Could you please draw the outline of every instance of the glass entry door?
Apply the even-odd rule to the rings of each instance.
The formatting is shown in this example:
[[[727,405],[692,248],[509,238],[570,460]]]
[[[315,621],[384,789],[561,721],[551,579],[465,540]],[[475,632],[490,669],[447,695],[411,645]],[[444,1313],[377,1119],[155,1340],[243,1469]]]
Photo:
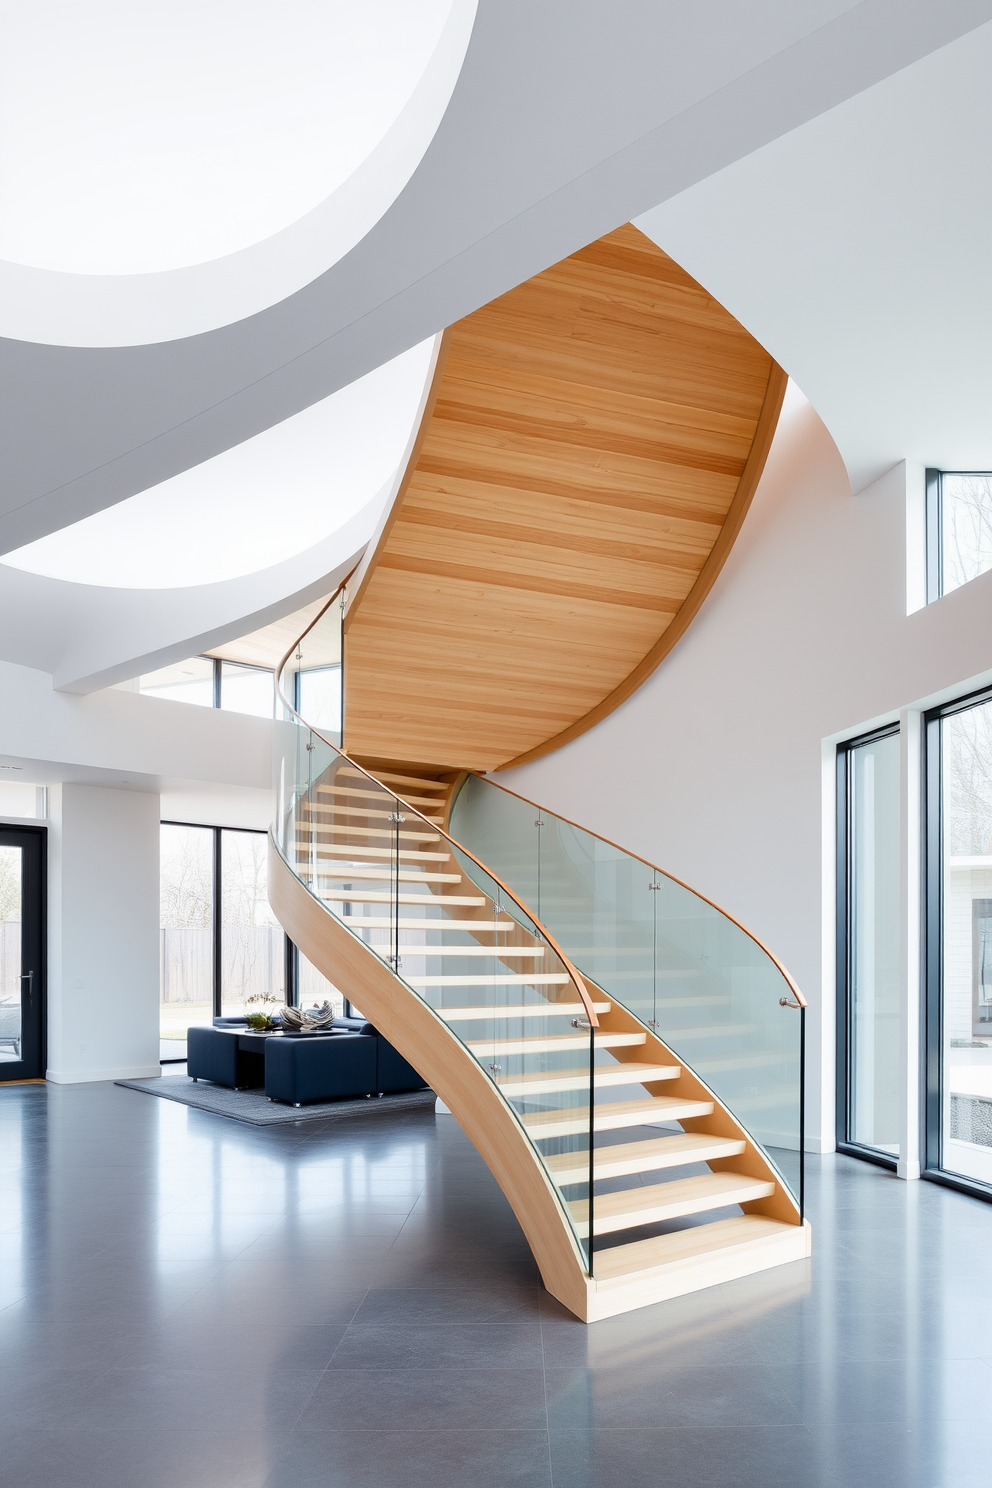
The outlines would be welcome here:
[[[929,718],[927,745],[929,784],[928,827],[928,928],[927,1170],[988,1191],[992,1186],[992,701],[987,694],[946,707]]]
[[[43,1077],[44,1073],[44,863],[45,829],[0,826],[0,1082]]]
[[[840,1004],[838,1010],[838,1146],[844,1151],[894,1166],[899,1152],[900,1030],[899,970],[900,966],[900,739],[896,727],[845,743],[838,754],[838,963]]]

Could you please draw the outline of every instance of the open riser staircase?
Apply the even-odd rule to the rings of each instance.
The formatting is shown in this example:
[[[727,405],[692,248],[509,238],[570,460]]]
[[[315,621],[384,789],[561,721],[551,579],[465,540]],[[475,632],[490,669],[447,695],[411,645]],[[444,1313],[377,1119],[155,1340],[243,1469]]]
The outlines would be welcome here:
[[[550,1291],[579,1317],[589,1321],[807,1255],[809,1231],[781,1174],[728,1107],[637,1013],[582,974],[530,908],[447,833],[445,825],[457,776],[413,766],[366,769],[290,712],[296,689],[282,673],[289,720],[279,724],[277,775],[279,812],[273,835],[269,893],[285,929],[313,964],[370,1018],[438,1093],[488,1162],[516,1212]],[[298,644],[292,668],[305,669],[305,652]]]

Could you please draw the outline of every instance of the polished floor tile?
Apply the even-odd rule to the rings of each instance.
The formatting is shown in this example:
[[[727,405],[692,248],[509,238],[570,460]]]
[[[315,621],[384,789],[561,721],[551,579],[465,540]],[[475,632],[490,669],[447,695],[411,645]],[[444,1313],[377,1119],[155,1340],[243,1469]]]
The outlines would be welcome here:
[[[15,1488],[381,1488],[422,1480],[434,1488],[656,1488],[989,1488],[987,1407],[992,1395],[991,1206],[930,1184],[902,1184],[886,1172],[842,1157],[810,1159],[808,1179],[814,1258],[585,1328],[545,1292],[522,1234],[491,1176],[453,1121],[425,1111],[259,1130],[102,1084],[0,1090],[0,1481]]]
[[[504,1429],[434,1430],[428,1420],[420,1430],[370,1432],[361,1430],[343,1429],[297,1435],[265,1481],[265,1488],[396,1488],[397,1484],[428,1485],[432,1488],[553,1488],[546,1430],[512,1431]]]

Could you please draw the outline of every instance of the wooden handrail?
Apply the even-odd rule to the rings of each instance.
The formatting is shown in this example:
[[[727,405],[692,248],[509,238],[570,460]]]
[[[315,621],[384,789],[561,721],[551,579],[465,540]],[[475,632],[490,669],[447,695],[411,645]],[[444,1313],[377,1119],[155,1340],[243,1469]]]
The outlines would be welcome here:
[[[282,675],[293,654],[346,588],[347,578],[283,656],[275,673],[276,691],[286,710],[304,727],[319,738],[341,758],[380,789],[404,802],[404,806],[433,832],[437,833],[475,864],[540,931],[541,935],[563,964],[583,1004],[591,1028],[599,1028],[599,1019],[583,978],[557,941],[508,885],[442,827],[428,818],[414,806],[409,805],[398,792],[388,789],[370,772],[303,718],[282,689]]]

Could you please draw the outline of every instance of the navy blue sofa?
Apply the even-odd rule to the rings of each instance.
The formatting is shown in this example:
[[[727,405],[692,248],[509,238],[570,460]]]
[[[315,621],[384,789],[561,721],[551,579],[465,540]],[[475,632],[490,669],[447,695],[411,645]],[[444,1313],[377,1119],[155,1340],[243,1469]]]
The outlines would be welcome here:
[[[427,1085],[419,1074],[367,1020],[360,1018],[334,1019],[333,1032],[325,1034],[268,1034],[249,1031],[244,1020],[225,1019],[208,1028],[189,1028],[187,1038],[187,1072],[194,1080],[205,1079],[237,1089],[263,1088],[271,1099],[299,1106],[311,1101],[324,1101],[423,1089]]]

